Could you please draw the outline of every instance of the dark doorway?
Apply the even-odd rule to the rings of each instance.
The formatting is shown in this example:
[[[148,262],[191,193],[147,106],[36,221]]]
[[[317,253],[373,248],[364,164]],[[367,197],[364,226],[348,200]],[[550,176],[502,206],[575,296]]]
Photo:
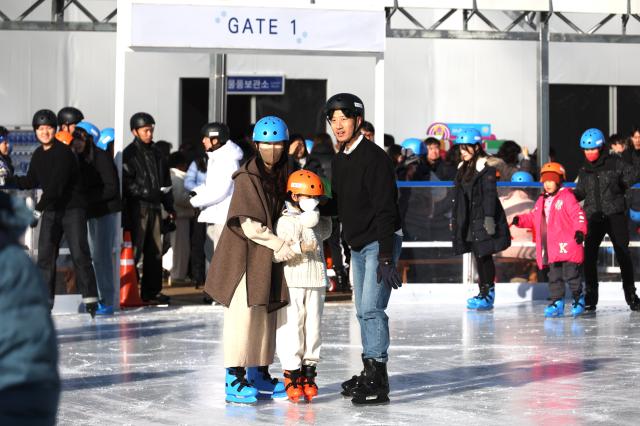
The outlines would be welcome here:
[[[609,86],[571,85],[550,85],[550,146],[555,152],[556,160],[564,166],[569,180],[574,180],[584,158],[579,147],[580,136],[588,128],[597,128],[603,131],[605,135],[609,135]]]
[[[325,122],[322,112],[326,99],[326,80],[295,79],[285,81],[285,95],[256,96],[256,112],[257,118],[268,115],[275,115],[281,118],[287,123],[290,133],[300,133],[310,139],[317,133],[326,131]]]
[[[325,131],[325,123],[322,111],[326,98],[326,80],[296,79],[290,79],[285,81],[285,93],[281,95],[266,95],[256,96],[256,116],[275,115],[280,117],[287,123],[290,133],[301,133],[307,137],[312,137],[317,133]],[[180,115],[181,119],[179,144],[196,142],[200,140],[199,130],[208,120],[208,102],[209,80],[205,78],[181,78],[180,84],[181,96]],[[253,119],[251,115],[251,95],[228,95],[227,100],[227,123],[230,128],[232,140],[238,141],[247,134]]]
[[[204,124],[208,123],[208,98],[209,80],[201,78],[180,78],[180,94],[181,98],[180,111],[180,136],[179,145],[186,144],[196,144],[200,142],[200,130]]]
[[[640,86],[617,86],[617,133],[625,137],[631,136],[631,132],[634,127],[640,126]]]

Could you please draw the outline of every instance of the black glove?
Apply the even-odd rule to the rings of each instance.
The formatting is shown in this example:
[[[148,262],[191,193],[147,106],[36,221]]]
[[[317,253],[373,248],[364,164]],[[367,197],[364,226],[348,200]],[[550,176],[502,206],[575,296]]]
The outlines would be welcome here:
[[[190,191],[188,194],[188,195],[190,199],[197,195],[198,194],[194,191]]]
[[[487,234],[491,236],[495,235],[495,221],[493,217],[491,216],[485,216],[484,221],[484,229],[486,230]]]
[[[518,217],[517,215],[513,217],[512,221],[512,225],[518,226],[519,222],[519,215]]]
[[[382,281],[392,289],[397,289],[402,286],[402,282],[399,274],[395,265],[391,259],[385,258],[378,258],[377,277],[378,282]]]
[[[581,231],[576,231],[574,237],[575,240],[577,244],[581,245],[584,241],[585,240],[585,236],[583,232]]]

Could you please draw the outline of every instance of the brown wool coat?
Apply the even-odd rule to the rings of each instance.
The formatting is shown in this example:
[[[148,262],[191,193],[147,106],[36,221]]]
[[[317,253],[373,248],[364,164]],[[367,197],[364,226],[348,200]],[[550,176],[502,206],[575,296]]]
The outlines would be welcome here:
[[[218,245],[216,246],[206,281],[204,291],[216,301],[228,308],[241,278],[246,274],[247,303],[248,307],[257,306],[266,306],[269,313],[275,311],[289,304],[288,288],[285,281],[282,263],[272,263],[273,251],[248,239],[241,229],[240,218],[246,217],[261,223],[273,232],[277,217],[271,217],[269,205],[261,184],[261,177],[254,160],[250,160],[233,175],[234,183],[234,192],[232,196],[226,224],[222,232]]]

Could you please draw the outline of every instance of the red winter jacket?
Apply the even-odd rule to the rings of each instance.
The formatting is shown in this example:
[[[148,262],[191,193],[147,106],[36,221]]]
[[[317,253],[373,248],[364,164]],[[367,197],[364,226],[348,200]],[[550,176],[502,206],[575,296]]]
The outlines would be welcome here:
[[[584,249],[581,244],[577,244],[574,238],[576,231],[582,231],[586,236],[587,228],[587,223],[584,212],[570,189],[566,188],[561,188],[556,195],[552,203],[547,224],[547,264],[543,264],[542,248],[542,225],[544,218],[544,204],[545,198],[541,195],[538,199],[533,210],[528,213],[519,215],[518,227],[534,229],[536,248],[536,258],[539,269],[551,263],[567,261],[582,264],[584,257]]]

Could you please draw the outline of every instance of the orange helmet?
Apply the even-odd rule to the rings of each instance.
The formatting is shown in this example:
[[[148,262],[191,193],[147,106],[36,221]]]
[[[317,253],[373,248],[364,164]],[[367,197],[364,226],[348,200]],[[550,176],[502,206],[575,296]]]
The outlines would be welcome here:
[[[324,186],[320,177],[311,171],[305,170],[300,170],[291,174],[288,179],[287,186],[287,190],[294,194],[310,196],[319,196],[324,195]]]
[[[566,176],[564,167],[560,163],[554,162],[548,162],[541,167],[540,174],[541,178],[540,181],[543,182],[543,175],[550,172],[558,175],[563,179],[561,180],[566,180]]]
[[[55,134],[55,138],[61,142],[67,145],[70,145],[73,139],[73,138],[72,134],[67,131],[61,130],[63,131],[60,131]]]

